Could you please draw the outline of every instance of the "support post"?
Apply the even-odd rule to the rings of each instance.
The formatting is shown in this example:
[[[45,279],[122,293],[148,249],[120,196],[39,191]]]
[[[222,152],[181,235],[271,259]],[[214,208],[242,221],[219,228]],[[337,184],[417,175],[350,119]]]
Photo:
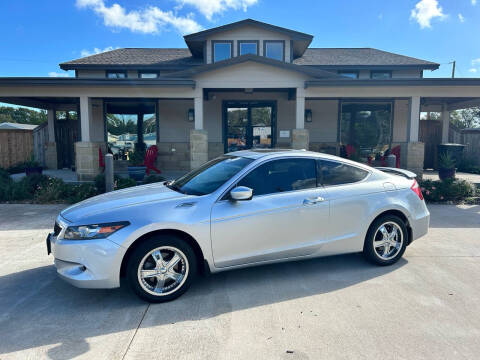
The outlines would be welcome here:
[[[199,96],[201,97],[195,97],[194,100],[194,122],[195,130],[203,130],[204,125],[203,120],[203,96]]]
[[[442,111],[441,115],[442,121],[442,143],[448,143],[449,139],[449,129],[450,117],[450,113],[448,110],[447,104],[442,104]]]
[[[409,106],[410,110],[409,117],[408,142],[419,142],[419,132],[420,110],[420,96],[414,96],[409,99]]]
[[[45,153],[45,164],[48,169],[58,169],[58,161],[56,144],[55,135],[55,109],[47,109],[47,117],[48,139],[46,144]]]
[[[109,153],[105,155],[105,186],[106,192],[110,192],[114,190],[114,178],[113,159],[113,155]]]
[[[91,98],[84,96],[80,96],[80,110],[81,132],[81,142],[90,142],[90,122],[92,114]]]
[[[414,96],[409,99],[409,108],[408,131],[407,135],[408,139],[406,157],[406,165],[407,169],[412,171],[418,175],[420,179],[423,175],[424,157],[424,143],[419,142],[420,111],[420,96]]]
[[[302,88],[297,88],[296,91],[296,129],[304,129],[305,109],[305,100],[304,89]]]

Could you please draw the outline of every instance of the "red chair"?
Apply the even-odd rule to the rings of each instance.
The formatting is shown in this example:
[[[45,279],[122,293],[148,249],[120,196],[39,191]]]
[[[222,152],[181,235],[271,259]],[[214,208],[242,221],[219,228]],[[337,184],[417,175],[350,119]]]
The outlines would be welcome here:
[[[396,156],[396,168],[400,168],[400,161],[401,147],[399,144],[391,149],[390,153]]]
[[[144,164],[142,165],[146,166],[146,174],[148,175],[150,174],[150,170],[153,170],[160,175],[161,171],[155,167],[155,162],[157,158],[158,154],[158,148],[156,145],[152,145],[147,149],[145,157]]]
[[[104,157],[102,152],[101,147],[98,148],[99,158],[99,167],[103,169],[105,169],[105,164]]]
[[[347,158],[351,158],[351,156],[355,153],[355,149],[353,145],[349,144],[347,144],[345,150],[346,150]]]

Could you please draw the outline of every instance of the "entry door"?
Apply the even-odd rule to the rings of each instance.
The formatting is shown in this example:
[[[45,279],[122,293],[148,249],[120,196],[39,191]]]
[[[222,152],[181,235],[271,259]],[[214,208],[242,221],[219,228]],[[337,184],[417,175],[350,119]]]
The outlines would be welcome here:
[[[229,101],[224,103],[224,130],[225,136],[224,147],[225,152],[229,152],[253,148],[270,148],[274,146],[275,140],[275,121],[276,109],[275,102],[239,102]]]
[[[253,189],[253,199],[243,201],[234,201],[223,199],[214,204],[211,213],[211,233],[214,262],[217,267],[226,267],[310,255],[318,251],[327,238],[329,226],[329,203],[324,189],[317,186],[315,166],[315,160],[302,158],[273,160],[258,166],[236,184],[240,186],[247,186]]]

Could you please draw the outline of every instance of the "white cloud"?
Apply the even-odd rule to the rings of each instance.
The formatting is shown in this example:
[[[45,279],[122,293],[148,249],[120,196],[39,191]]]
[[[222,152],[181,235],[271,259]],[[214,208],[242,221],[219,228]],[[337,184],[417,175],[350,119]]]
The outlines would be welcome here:
[[[110,46],[103,49],[98,48],[94,48],[92,51],[84,49],[81,52],[81,56],[84,57],[102,53],[104,52],[111,51],[119,48]]]
[[[473,59],[471,62],[473,67],[474,66],[480,65],[480,58],[476,58],[478,59]]]
[[[474,7],[476,5],[477,1],[478,0],[471,0],[471,3]]]
[[[93,10],[98,16],[102,17],[105,25],[109,27],[118,28],[125,28],[134,32],[147,33],[158,33],[167,28],[173,28],[183,34],[197,32],[203,28],[193,18],[193,13],[186,16],[177,16],[171,11],[164,11],[154,6],[150,6],[138,11],[136,10],[128,11],[117,3],[110,6],[106,6],[104,0],[77,0],[76,5],[80,8],[88,8]],[[232,0],[228,0],[230,3]]]
[[[49,72],[48,75],[50,77],[70,77],[70,74],[67,72]]]
[[[458,17],[459,21],[463,23],[464,21],[465,23],[465,20],[464,16],[460,13],[459,12]]]
[[[475,68],[471,68],[470,67],[469,72],[473,73],[477,73],[477,69]]]
[[[411,18],[415,20],[419,24],[422,29],[431,27],[431,20],[435,18],[442,20],[446,17],[441,6],[440,7],[437,0],[421,0],[416,4],[415,8],[411,10]]]
[[[210,21],[215,14],[220,14],[227,10],[240,10],[247,11],[248,7],[256,4],[259,0],[175,0],[179,5],[180,8],[185,5],[188,5],[193,7],[202,14]]]

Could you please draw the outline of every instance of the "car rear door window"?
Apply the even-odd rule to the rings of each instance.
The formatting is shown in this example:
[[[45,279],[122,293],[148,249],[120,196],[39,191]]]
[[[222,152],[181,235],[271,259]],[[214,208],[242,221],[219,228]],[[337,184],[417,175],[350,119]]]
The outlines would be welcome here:
[[[294,158],[292,159],[286,159],[272,160],[257,167],[239,181],[238,186],[245,186],[253,189],[253,196],[262,195],[313,188],[317,187],[316,167],[314,159],[304,159]]]
[[[338,185],[358,182],[364,179],[369,173],[369,172],[363,169],[343,163],[335,161],[325,160],[317,160],[317,172],[319,177],[318,182],[324,186]]]

